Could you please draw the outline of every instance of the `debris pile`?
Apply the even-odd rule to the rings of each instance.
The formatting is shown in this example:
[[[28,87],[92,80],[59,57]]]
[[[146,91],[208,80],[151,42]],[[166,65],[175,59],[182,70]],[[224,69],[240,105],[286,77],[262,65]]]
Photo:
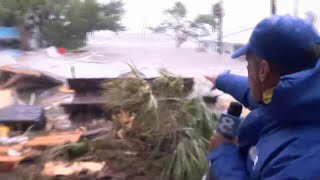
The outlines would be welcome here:
[[[113,114],[113,147],[107,148],[111,150],[117,150],[118,156],[113,156],[109,157],[112,167],[117,167],[117,171],[126,171],[130,179],[138,176],[155,177],[162,179],[183,179],[187,180],[200,179],[204,173],[207,167],[206,159],[207,149],[207,141],[214,131],[216,117],[209,113],[201,97],[190,97],[191,89],[186,89],[182,79],[166,73],[150,82],[146,81],[135,72],[135,78],[130,78],[118,79],[104,84],[104,96],[107,107],[114,109]],[[127,170],[133,167],[137,167],[133,171]]]
[[[3,100],[0,106],[0,123],[9,126],[13,130],[25,131],[27,129],[31,126],[33,126],[33,130],[43,130],[46,125],[46,120],[44,108],[42,106],[36,105],[38,100],[37,98],[43,93],[53,88],[62,84],[62,81],[55,78],[50,75],[21,66],[18,64],[14,64],[10,65],[0,66],[0,95]]]
[[[69,102],[61,104],[65,111],[69,116],[71,120],[78,121],[82,121],[95,118],[102,118],[106,117],[109,119],[111,118],[110,109],[108,109],[104,106],[104,102],[102,96],[103,87],[100,85],[106,82],[110,82],[119,78],[68,78],[67,83],[69,86],[70,90],[74,92],[74,98]],[[183,78],[183,83],[186,88],[191,89],[194,83],[192,78]],[[150,82],[156,78],[145,78],[144,76],[144,80]],[[130,74],[125,74],[130,76]],[[141,78],[143,77],[141,74]]]
[[[2,167],[6,167],[10,166],[11,169],[0,169],[0,170],[5,171],[13,170],[12,168],[22,161],[29,158],[34,155],[35,150],[44,148],[49,147],[58,146],[67,143],[73,143],[77,142],[80,138],[82,133],[79,130],[74,132],[56,133],[51,133],[47,135],[39,135],[35,137],[26,135],[22,135],[10,137],[8,132],[0,138],[0,163]]]
[[[0,179],[73,179],[110,179],[121,180],[130,179],[134,180],[153,179],[178,180],[183,179],[187,180],[200,179],[207,169],[207,163],[205,157],[207,153],[207,141],[213,132],[217,118],[215,114],[209,111],[202,97],[193,92],[194,78],[181,78],[167,72],[162,72],[158,78],[146,78],[134,68],[128,76],[122,76],[118,78],[71,78],[67,79],[68,88],[63,82],[43,72],[23,68],[18,65],[0,67],[0,96],[9,97],[0,105],[0,170],[7,173],[0,173]]]

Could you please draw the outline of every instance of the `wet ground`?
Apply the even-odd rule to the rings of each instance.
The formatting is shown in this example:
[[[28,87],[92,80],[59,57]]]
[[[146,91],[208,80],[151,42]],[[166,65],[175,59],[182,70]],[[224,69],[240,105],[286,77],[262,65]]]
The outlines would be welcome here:
[[[246,75],[246,62],[242,59],[232,60],[229,54],[219,55],[213,51],[207,52],[197,52],[197,43],[191,42],[183,44],[182,48],[175,48],[174,41],[162,35],[151,35],[123,34],[117,35],[104,32],[100,32],[94,34],[88,38],[88,45],[84,49],[88,51],[81,53],[69,53],[65,56],[53,55],[48,50],[44,50],[28,53],[20,58],[18,58],[18,63],[17,67],[28,67],[63,79],[72,77],[81,78],[94,78],[106,77],[115,78],[130,71],[128,64],[135,65],[137,69],[148,77],[154,77],[159,75],[158,70],[164,68],[178,75],[186,77],[201,77],[204,75],[216,74],[224,70],[230,70],[234,73]],[[12,60],[8,59],[8,63],[13,64]]]

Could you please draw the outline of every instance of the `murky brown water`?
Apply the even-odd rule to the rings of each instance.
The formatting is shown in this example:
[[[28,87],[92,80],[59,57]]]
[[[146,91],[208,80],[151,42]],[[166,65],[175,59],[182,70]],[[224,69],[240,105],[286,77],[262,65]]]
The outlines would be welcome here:
[[[232,60],[229,55],[219,55],[213,52],[196,52],[197,43],[187,43],[182,48],[178,49],[174,47],[174,42],[164,36],[156,35],[148,35],[144,36],[140,35],[125,35],[116,36],[99,34],[90,38],[88,48],[90,51],[94,52],[99,59],[103,59],[106,61],[132,62],[140,67],[151,68],[165,68],[172,72],[186,76],[199,76],[222,71],[228,69],[235,73],[245,75],[247,74],[246,69],[246,62],[243,60]]]

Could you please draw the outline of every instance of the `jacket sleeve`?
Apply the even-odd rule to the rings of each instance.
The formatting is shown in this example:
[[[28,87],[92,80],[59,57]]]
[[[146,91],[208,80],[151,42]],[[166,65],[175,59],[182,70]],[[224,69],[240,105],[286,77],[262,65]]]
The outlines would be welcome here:
[[[250,90],[247,77],[238,75],[231,74],[229,71],[218,76],[216,82],[216,88],[232,96],[246,107],[251,110],[255,109],[261,105],[261,103],[256,102],[252,97],[250,93]]]
[[[238,148],[235,144],[227,143],[226,143],[221,145],[216,149],[210,153],[207,157],[211,165],[210,168],[210,180],[247,180],[249,179],[246,171],[245,161],[241,156],[238,150]]]

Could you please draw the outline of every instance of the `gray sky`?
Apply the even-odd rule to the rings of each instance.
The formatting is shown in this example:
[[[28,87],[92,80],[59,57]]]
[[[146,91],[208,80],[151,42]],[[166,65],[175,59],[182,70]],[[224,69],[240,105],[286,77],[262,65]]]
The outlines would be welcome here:
[[[224,33],[227,34],[251,27],[254,27],[257,22],[270,14],[270,0],[224,0],[225,17],[224,18]],[[174,0],[124,0],[126,13],[122,23],[127,27],[129,32],[138,33],[142,33],[144,28],[156,25],[162,21],[164,17],[162,12],[166,9],[171,7],[176,1]],[[217,1],[215,0],[179,0],[187,7],[189,18],[194,18],[196,15],[201,14],[210,13],[212,5]],[[304,13],[310,9],[320,17],[320,0],[299,0],[299,16],[304,17]],[[294,0],[278,0],[278,14],[293,14],[293,4]],[[101,2],[107,2],[110,0],[98,0]]]

